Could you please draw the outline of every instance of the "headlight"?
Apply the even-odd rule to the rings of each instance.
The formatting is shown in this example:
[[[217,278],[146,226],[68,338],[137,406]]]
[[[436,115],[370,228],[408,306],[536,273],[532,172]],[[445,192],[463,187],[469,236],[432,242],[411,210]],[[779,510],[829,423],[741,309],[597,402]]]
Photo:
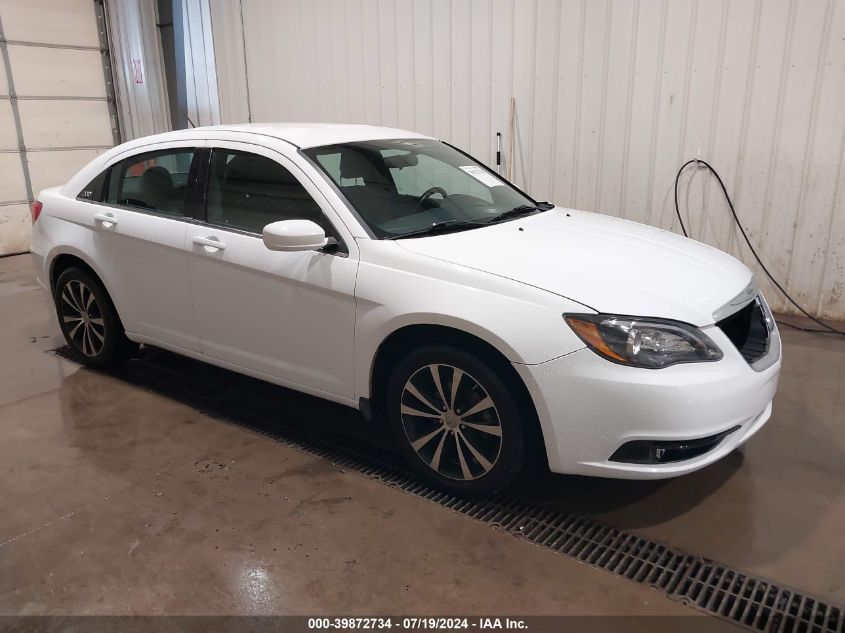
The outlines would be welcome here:
[[[696,327],[682,322],[670,320],[601,314],[564,314],[565,320],[592,351],[613,362],[634,367],[657,369],[680,363],[717,361],[723,357],[722,352],[709,337]]]

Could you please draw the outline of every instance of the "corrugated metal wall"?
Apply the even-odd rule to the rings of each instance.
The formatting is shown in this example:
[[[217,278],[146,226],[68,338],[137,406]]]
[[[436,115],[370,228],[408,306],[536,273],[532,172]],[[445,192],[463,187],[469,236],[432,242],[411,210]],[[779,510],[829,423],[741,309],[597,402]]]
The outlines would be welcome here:
[[[170,96],[174,97],[173,106],[195,126],[219,124],[220,119],[214,47],[211,35],[211,18],[208,0],[180,0],[174,3],[173,23],[160,25],[166,28],[175,28],[176,48],[167,52],[173,56],[174,85],[168,86],[158,11],[154,0],[107,0],[110,28],[110,44],[114,58],[122,137],[128,140],[189,125],[186,119],[182,125],[170,111]]]
[[[186,113],[195,126],[213,125],[221,123],[214,49],[212,34],[210,10],[208,0],[181,0],[181,30],[183,34],[184,63],[186,90]]]
[[[121,137],[126,140],[170,130],[171,126],[166,79],[163,64],[159,31],[156,25],[158,19],[156,3],[151,0],[108,0],[106,5],[109,19],[109,42],[115,70],[115,78],[120,115]]]
[[[492,164],[497,130],[503,132],[507,146],[509,98],[516,99],[514,181],[539,198],[677,230],[671,201],[676,168],[698,152],[721,172],[747,230],[771,269],[811,311],[832,318],[845,318],[845,188],[842,165],[845,142],[845,2],[838,0],[260,0],[211,0],[222,121],[314,120],[385,124],[417,130],[451,141]],[[683,184],[681,201],[693,236],[751,262],[713,181],[702,171],[691,171]],[[766,282],[762,284],[778,310],[786,305]]]

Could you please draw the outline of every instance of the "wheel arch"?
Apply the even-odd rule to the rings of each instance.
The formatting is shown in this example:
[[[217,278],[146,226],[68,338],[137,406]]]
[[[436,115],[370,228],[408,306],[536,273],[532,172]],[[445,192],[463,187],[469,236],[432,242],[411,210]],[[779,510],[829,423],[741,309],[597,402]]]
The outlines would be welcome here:
[[[52,256],[48,265],[48,272],[50,291],[51,295],[55,296],[56,283],[61,274],[66,270],[70,268],[76,267],[81,269],[93,276],[103,289],[107,298],[122,324],[120,312],[109,289],[102,276],[96,269],[81,253],[65,251]]]
[[[63,272],[69,268],[74,267],[80,268],[91,274],[105,287],[100,276],[86,260],[76,254],[68,253],[59,253],[52,258],[49,265],[49,282],[51,293],[55,293],[55,286],[58,279]]]
[[[514,384],[518,407],[526,413],[526,427],[529,431],[527,442],[532,456],[543,460],[543,464],[547,466],[545,441],[535,406],[527,386],[506,356],[492,344],[475,334],[450,326],[434,324],[409,324],[394,330],[381,342],[372,360],[369,379],[369,405],[372,416],[378,420],[386,420],[386,384],[391,370],[402,357],[415,349],[430,344],[446,344],[461,348],[475,355],[499,371],[509,384]]]

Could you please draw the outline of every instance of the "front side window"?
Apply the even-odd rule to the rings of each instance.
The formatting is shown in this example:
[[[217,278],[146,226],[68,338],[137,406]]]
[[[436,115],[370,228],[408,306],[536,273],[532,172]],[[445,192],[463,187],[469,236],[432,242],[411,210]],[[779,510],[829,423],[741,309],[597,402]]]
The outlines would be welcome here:
[[[472,159],[443,143],[429,139],[402,139],[347,143],[303,150],[331,179],[377,237],[388,238],[415,232],[440,222],[464,222],[481,224],[517,207],[535,205],[533,201]]]
[[[260,234],[267,224],[278,221],[296,219],[306,219],[316,222],[329,232],[320,207],[293,174],[276,161],[266,157],[245,152],[225,149],[215,149],[212,153],[208,177],[206,211],[207,222],[217,225]]]
[[[131,157],[112,167],[109,182],[107,202],[177,216],[186,215],[188,192],[188,182],[194,151],[188,147],[172,150],[166,150],[141,154]]]

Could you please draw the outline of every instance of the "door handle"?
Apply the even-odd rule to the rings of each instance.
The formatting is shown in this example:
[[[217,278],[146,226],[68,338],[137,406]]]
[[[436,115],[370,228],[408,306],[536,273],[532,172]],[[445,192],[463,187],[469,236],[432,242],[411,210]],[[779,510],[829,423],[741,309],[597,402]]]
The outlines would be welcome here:
[[[97,213],[92,217],[96,222],[104,224],[109,224],[114,227],[117,223],[117,220],[113,214],[109,213]]]
[[[221,251],[225,249],[225,244],[216,237],[205,237],[197,236],[192,238],[194,244],[213,249],[219,250]]]

